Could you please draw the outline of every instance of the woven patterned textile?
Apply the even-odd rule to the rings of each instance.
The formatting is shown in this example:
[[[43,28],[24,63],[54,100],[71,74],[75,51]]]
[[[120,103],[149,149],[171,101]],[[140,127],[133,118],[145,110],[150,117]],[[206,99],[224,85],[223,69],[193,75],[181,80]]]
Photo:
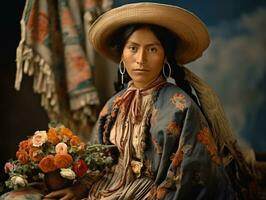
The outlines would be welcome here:
[[[94,20],[104,12],[111,8],[113,0],[27,0],[25,6],[21,22],[21,40],[17,49],[17,70],[15,88],[19,91],[23,74],[34,75],[34,80],[33,87],[35,92],[41,95],[41,103],[46,110],[50,119],[63,123],[74,130],[82,136],[88,139],[90,130],[95,122],[97,115],[97,108],[99,104],[99,100],[93,78],[94,58],[94,52],[87,39],[87,30]]]

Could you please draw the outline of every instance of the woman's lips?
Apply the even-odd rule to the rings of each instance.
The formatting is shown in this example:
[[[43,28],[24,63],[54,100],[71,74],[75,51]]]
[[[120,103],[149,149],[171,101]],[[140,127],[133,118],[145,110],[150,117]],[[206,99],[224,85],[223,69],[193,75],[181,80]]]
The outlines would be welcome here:
[[[133,71],[138,72],[148,72],[150,70],[144,69],[133,69]]]

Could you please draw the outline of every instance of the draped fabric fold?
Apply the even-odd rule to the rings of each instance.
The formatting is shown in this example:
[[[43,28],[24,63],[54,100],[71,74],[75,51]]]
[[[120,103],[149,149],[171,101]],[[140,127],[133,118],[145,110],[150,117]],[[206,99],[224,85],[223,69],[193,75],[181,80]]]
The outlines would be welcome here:
[[[27,0],[24,9],[21,21],[21,40],[18,46],[16,55],[17,67],[15,87],[19,91],[24,73],[34,77],[33,88],[35,92],[41,94],[41,104],[46,110],[50,119],[61,122],[87,138],[91,128],[96,120],[97,116],[97,107],[99,103],[98,93],[94,84],[93,76],[94,60],[94,51],[88,42],[87,37],[87,30],[94,20],[104,12],[111,9],[112,0],[46,0],[41,1],[35,0]]]

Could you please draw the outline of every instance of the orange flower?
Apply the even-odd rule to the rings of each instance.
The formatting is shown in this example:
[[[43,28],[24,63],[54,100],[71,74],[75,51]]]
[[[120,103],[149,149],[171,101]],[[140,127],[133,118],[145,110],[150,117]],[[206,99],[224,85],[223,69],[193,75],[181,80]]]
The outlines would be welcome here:
[[[65,136],[67,139],[71,139],[73,135],[72,131],[69,129],[63,126],[63,128],[62,126],[60,131],[64,137]]]
[[[59,138],[55,128],[50,128],[47,134],[48,140],[50,142],[54,145],[55,145],[60,142],[60,138]]]
[[[79,145],[81,142],[80,138],[78,136],[74,135],[73,135],[70,141],[70,144],[74,146],[79,146]]]
[[[54,162],[57,168],[66,168],[70,166],[73,160],[72,156],[69,154],[56,154],[54,158]]]
[[[19,143],[19,150],[23,150],[28,151],[30,147],[31,142],[30,141],[32,140],[26,139],[28,140],[24,140]]]
[[[41,170],[45,173],[51,172],[56,170],[57,168],[55,164],[55,157],[53,155],[49,155],[45,157],[40,161],[40,163],[38,165]]]
[[[40,153],[42,152],[41,149],[40,149],[36,147],[31,147],[33,148],[30,148],[29,152],[29,156],[32,161],[37,162],[41,160],[42,158],[41,154]]]
[[[20,163],[23,164],[27,164],[29,160],[29,156],[27,152],[24,150],[20,150],[16,152],[16,156]]]

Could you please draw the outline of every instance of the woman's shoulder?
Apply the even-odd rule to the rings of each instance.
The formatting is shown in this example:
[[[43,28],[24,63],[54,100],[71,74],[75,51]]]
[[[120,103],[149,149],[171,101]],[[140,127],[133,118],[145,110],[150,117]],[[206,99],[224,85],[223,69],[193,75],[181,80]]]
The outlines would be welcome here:
[[[116,93],[111,97],[109,99],[106,103],[107,104],[110,106],[114,103],[116,99],[122,95],[126,90],[127,89],[124,89]]]
[[[166,93],[173,93],[178,92],[186,94],[181,88],[174,84],[169,82],[167,82],[161,89],[160,91]]]
[[[111,111],[111,109],[114,103],[118,97],[122,95],[125,91],[127,89],[124,89],[120,91],[115,94],[107,100],[103,108],[104,109],[102,110]]]
[[[182,108],[186,108],[191,106],[195,104],[194,103],[190,96],[183,90],[179,87],[177,85],[170,83],[166,83],[158,92],[157,99],[157,103],[161,105],[161,106],[169,104],[169,102],[177,108],[181,109]]]

